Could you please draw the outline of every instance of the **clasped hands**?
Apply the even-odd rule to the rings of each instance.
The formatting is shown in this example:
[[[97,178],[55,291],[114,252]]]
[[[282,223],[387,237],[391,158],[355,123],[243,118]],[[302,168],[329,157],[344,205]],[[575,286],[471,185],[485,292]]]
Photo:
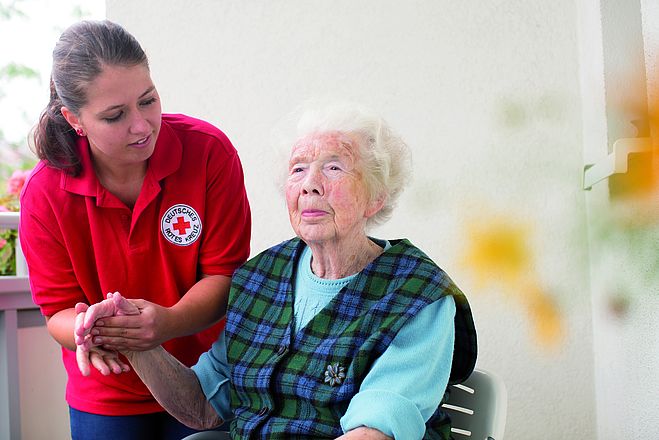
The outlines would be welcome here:
[[[103,375],[115,374],[130,371],[130,366],[120,358],[119,353],[148,350],[157,346],[165,340],[160,337],[162,333],[158,327],[159,319],[165,308],[145,300],[137,299],[126,299],[118,292],[108,293],[106,299],[90,306],[84,303],[78,303],[75,307],[76,317],[74,327],[74,339],[76,346],[76,357],[79,370],[83,376],[89,376],[91,367],[95,368]]]

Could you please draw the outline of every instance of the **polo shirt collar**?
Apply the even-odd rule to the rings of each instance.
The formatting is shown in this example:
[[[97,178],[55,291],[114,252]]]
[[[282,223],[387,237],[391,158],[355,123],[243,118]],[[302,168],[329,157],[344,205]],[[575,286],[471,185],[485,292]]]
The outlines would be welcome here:
[[[175,132],[166,122],[162,121],[158,138],[152,155],[148,160],[146,180],[155,183],[176,172],[180,166],[182,158],[182,145]],[[89,143],[86,137],[78,137],[76,147],[81,166],[81,173],[77,176],[72,176],[63,171],[60,184],[61,189],[84,196],[103,198],[104,189],[101,185],[95,173],[91,156]]]
[[[151,173],[154,180],[159,181],[177,171],[181,165],[183,149],[182,143],[171,126],[163,119],[154,152],[149,160],[147,175]]]
[[[81,167],[81,171],[79,175],[73,176],[62,170],[61,177],[60,187],[66,191],[85,196],[96,196],[98,192],[100,185],[94,170],[89,148],[89,144],[86,137],[78,137],[76,146],[77,152]]]

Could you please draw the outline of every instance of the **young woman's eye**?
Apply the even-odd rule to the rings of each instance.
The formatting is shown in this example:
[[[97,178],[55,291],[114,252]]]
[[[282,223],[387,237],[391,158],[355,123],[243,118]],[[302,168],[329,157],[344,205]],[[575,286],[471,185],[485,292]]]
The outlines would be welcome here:
[[[111,123],[115,122],[119,120],[120,120],[123,115],[123,110],[116,115],[117,116],[107,117],[103,118],[106,122]]]
[[[154,97],[152,97],[142,102],[141,103],[142,106],[147,106],[152,104],[156,102],[156,98]]]

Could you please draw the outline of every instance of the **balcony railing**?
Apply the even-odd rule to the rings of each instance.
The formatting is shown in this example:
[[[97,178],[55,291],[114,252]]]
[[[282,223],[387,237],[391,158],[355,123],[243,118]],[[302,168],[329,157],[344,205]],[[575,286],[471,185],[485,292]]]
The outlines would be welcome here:
[[[21,435],[18,353],[18,328],[44,325],[45,321],[32,301],[27,274],[27,267],[20,247],[19,238],[16,244],[16,276],[0,276],[0,438],[14,440],[20,439]],[[11,212],[0,212],[0,229],[18,229],[19,213]]]

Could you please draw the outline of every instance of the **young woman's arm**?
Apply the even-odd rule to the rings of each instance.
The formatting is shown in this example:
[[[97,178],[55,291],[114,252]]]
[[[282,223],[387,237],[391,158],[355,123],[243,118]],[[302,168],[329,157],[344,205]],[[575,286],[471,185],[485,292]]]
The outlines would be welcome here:
[[[202,277],[173,307],[166,307],[141,299],[128,300],[139,309],[139,314],[119,316],[105,316],[100,307],[92,306],[88,312],[85,321],[86,330],[91,329],[94,345],[102,345],[105,349],[123,351],[138,351],[149,350],[172,338],[190,335],[209,327],[225,315],[230,283],[230,277],[219,275]]]

